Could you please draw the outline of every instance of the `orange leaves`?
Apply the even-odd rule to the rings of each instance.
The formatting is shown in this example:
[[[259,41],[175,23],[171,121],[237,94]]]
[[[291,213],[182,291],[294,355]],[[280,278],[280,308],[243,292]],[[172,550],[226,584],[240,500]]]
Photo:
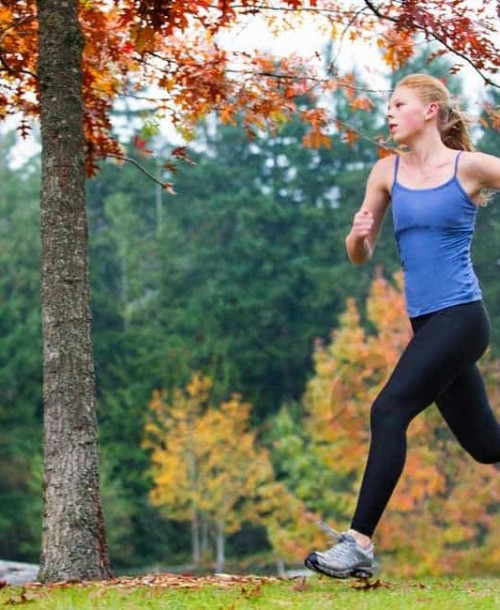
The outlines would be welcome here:
[[[369,111],[373,109],[373,101],[367,97],[359,96],[350,102],[350,107],[354,110],[360,110]]]
[[[117,96],[150,89],[156,92],[148,100],[151,109],[161,110],[187,139],[193,137],[197,122],[213,111],[219,112],[223,122],[233,123],[240,118],[247,133],[266,128],[275,129],[293,113],[300,112],[296,104],[301,95],[314,95],[320,100],[323,93],[339,87],[346,92],[352,110],[371,111],[371,102],[366,96],[354,94],[357,86],[353,75],[332,78],[324,73],[321,61],[313,63],[292,55],[279,59],[257,52],[226,51],[217,42],[217,32],[243,24],[246,16],[257,15],[279,32],[292,29],[302,10],[316,7],[316,0],[281,0],[273,4],[273,11],[267,11],[268,5],[254,0],[81,0],[80,17],[85,41],[83,94],[85,107],[85,132],[89,174],[95,170],[99,157],[119,154],[119,148],[111,133],[110,111]],[[477,67],[495,73],[500,65],[500,59],[493,41],[495,29],[493,17],[484,7],[472,8],[463,1],[411,0],[404,2],[389,0],[378,7],[367,2],[367,10],[354,14],[352,6],[336,0],[324,7],[327,31],[345,31],[345,40],[377,39],[386,62],[392,69],[401,66],[414,53],[414,36],[422,32],[426,38],[440,40],[441,49],[451,50]],[[39,112],[36,98],[37,24],[34,0],[21,0],[0,5],[0,68],[3,74],[0,89],[0,117],[17,112],[32,116]],[[305,147],[330,147],[330,133],[336,119],[324,107],[302,117],[311,127],[304,139]],[[346,142],[352,145],[359,137],[354,129],[340,129]],[[492,124],[499,123],[492,114]]]
[[[489,103],[485,105],[485,116],[481,121],[484,128],[488,129],[490,127],[496,130],[500,130],[500,109],[496,107],[492,104]]]
[[[20,112],[26,117],[33,117],[37,111],[37,105],[34,98],[34,93],[36,89],[36,75],[37,25],[34,2],[26,1],[21,1],[14,3],[3,3],[0,7],[0,118]]]
[[[391,373],[401,353],[410,339],[411,331],[405,311],[400,273],[391,284],[379,273],[374,280],[364,309],[373,331],[369,333],[363,329],[358,308],[350,299],[329,344],[317,344],[314,354],[315,375],[309,381],[304,399],[307,416],[305,426],[311,438],[311,449],[318,461],[318,469],[327,468],[340,478],[335,498],[352,508],[356,499],[369,445],[369,410],[374,399]],[[467,544],[469,548],[479,545],[486,533],[493,539],[494,527],[498,520],[499,487],[495,471],[468,460],[466,464],[463,451],[448,431],[436,409],[432,406],[412,422],[408,436],[408,453],[405,471],[377,530],[377,544],[381,552],[389,548],[399,569],[404,564],[409,572],[442,573],[452,569],[457,571],[459,561],[468,566],[457,546]],[[492,403],[496,409],[500,403],[500,364],[485,360],[482,364]],[[492,545],[488,544],[488,557],[481,551],[485,565],[492,565]]]
[[[367,302],[367,317],[375,325],[379,332],[380,344],[384,345],[385,359],[388,366],[392,367],[407,344],[411,336],[411,328],[406,315],[403,293],[403,275],[399,273],[394,277],[395,285],[390,284],[382,277],[380,269],[372,284],[369,298]]]
[[[377,39],[377,44],[383,53],[383,60],[393,71],[405,65],[407,61],[411,58],[414,53],[414,37],[413,33],[405,30],[389,30],[382,36]]]
[[[329,122],[326,111],[321,108],[316,108],[305,111],[301,113],[301,118],[311,126],[311,130],[304,136],[303,141],[304,147],[321,148],[323,145],[326,149],[331,147],[331,138],[326,132]]]
[[[320,147],[331,148],[331,138],[327,135],[323,133],[320,129],[313,128],[309,133],[305,135],[303,139],[303,143],[305,147],[314,148],[322,148]]]
[[[152,52],[155,50],[156,46],[155,42],[156,40],[156,31],[151,27],[145,27],[135,26],[130,29],[131,42],[139,53]]]

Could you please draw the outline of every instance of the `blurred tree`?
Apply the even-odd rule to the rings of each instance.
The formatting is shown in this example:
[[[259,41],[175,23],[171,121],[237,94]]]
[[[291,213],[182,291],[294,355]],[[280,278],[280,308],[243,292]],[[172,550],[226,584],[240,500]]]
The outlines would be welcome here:
[[[19,167],[15,167],[16,133],[1,131],[0,136],[0,398],[0,459],[2,466],[0,481],[0,556],[16,560],[37,561],[40,538],[41,500],[41,483],[36,477],[36,466],[40,460],[42,448],[42,407],[41,384],[42,370],[40,308],[39,254],[40,250],[38,195],[40,166],[36,157],[26,159]]]
[[[477,219],[477,226],[472,248],[474,263],[480,279],[484,299],[492,321],[492,348],[496,357],[500,356],[500,200],[500,193],[494,191],[485,209],[481,209]],[[483,152],[498,155],[500,148],[500,122],[493,123],[491,117],[483,113],[480,117],[481,121],[477,138],[477,148]],[[500,105],[500,96],[498,92],[492,91],[487,96],[487,101],[491,108],[496,108],[497,112]]]
[[[155,391],[150,406],[150,414],[145,429],[145,444],[151,451],[154,486],[151,492],[151,503],[162,508],[171,519],[192,524],[193,563],[199,565],[203,548],[200,541],[203,525],[209,529],[215,539],[217,572],[223,571],[225,556],[225,535],[239,530],[244,522],[259,521],[259,514],[257,500],[260,488],[273,482],[274,474],[266,451],[256,446],[256,431],[249,428],[250,405],[241,401],[237,395],[215,407],[210,404],[211,379],[194,374],[184,393],[178,389],[170,398],[164,393]]]
[[[327,516],[346,526],[353,512],[369,444],[369,408],[391,372],[410,335],[399,275],[394,286],[381,277],[374,280],[365,309],[374,329],[369,334],[364,330],[354,301],[350,300],[330,343],[326,345],[318,345],[315,354],[315,374],[310,381],[303,401],[307,414],[305,425],[311,436],[311,450],[318,461],[311,471],[310,478],[325,467],[336,473],[338,484],[334,490],[336,500]],[[376,534],[378,549],[387,553],[399,570],[405,564],[407,572],[440,573],[460,570],[467,562],[464,551],[481,548],[481,555],[486,551],[484,544],[492,535],[500,497],[494,469],[468,460],[464,469],[464,452],[443,423],[436,409],[432,406],[411,423],[408,442],[409,450],[404,473]],[[482,364],[492,404],[496,410],[499,406],[499,363],[486,357]]]

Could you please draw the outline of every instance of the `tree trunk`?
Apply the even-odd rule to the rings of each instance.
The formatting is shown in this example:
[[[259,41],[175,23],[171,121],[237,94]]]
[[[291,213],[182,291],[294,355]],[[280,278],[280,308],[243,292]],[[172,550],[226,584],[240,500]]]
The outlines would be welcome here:
[[[203,512],[201,515],[201,540],[200,544],[201,552],[200,558],[201,557],[205,558],[209,549],[209,524],[207,515]]]
[[[39,55],[38,72],[40,91],[42,150],[41,226],[42,230],[42,309],[44,356],[44,423],[45,445],[44,507],[40,579],[46,581],[101,579],[109,577],[109,566],[99,488],[97,432],[87,251],[88,231],[85,204],[85,183],[81,57],[83,42],[78,20],[78,0],[37,0],[39,27]]]
[[[223,528],[223,523],[218,522],[216,526],[216,572],[220,573],[224,570],[225,556],[225,538]]]
[[[286,574],[285,565],[283,559],[279,558],[276,559],[276,564],[277,576],[280,578],[284,579],[286,578]]]
[[[192,560],[193,564],[197,567],[199,566],[201,557],[200,553],[199,516],[198,512],[195,508],[193,519],[191,526],[192,542]]]

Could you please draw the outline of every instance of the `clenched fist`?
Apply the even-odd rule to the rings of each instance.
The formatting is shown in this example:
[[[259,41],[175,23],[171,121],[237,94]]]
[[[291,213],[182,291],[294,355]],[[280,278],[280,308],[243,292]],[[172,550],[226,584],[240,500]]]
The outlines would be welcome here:
[[[364,238],[369,235],[374,223],[374,217],[371,211],[360,209],[355,215],[353,221],[351,233],[355,238]]]

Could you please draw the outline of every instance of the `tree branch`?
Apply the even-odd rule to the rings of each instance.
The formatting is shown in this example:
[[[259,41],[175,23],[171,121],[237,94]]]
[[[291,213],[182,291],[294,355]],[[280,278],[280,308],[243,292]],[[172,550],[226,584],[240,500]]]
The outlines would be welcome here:
[[[169,192],[174,194],[173,188],[173,184],[170,182],[164,182],[160,180],[152,173],[148,170],[136,160],[130,157],[113,153],[107,153],[107,156],[115,158],[121,161],[130,163],[136,167],[148,177],[152,180],[157,184]]]
[[[490,78],[484,74],[482,70],[475,65],[474,61],[461,52],[455,49],[438,34],[434,31],[429,29],[424,26],[417,24],[413,24],[415,30],[419,31],[432,38],[438,42],[452,54],[460,58],[471,66],[478,74],[481,77],[485,84],[490,85],[496,88],[500,88],[500,84],[495,82]],[[379,19],[389,21],[397,25],[399,22],[397,18],[385,14],[380,11],[378,7],[373,4],[372,0],[363,0],[367,6]]]

